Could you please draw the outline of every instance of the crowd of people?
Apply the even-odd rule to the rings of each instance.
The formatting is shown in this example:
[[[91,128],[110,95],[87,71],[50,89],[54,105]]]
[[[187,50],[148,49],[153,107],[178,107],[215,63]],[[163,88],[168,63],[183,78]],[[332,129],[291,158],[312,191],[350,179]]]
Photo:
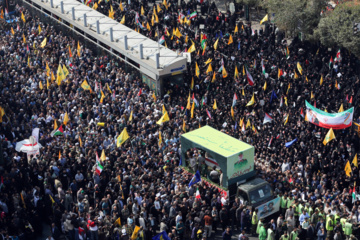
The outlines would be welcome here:
[[[184,74],[184,85],[169,85],[167,97],[155,97],[136,72],[127,72],[124,62],[96,55],[80,42],[80,52],[78,42],[32,14],[23,6],[16,6],[15,12],[18,22],[6,23],[3,17],[0,28],[1,142],[0,230],[2,239],[34,239],[43,233],[43,223],[49,224],[51,232],[47,239],[152,239],[157,233],[165,231],[171,240],[190,238],[194,240],[211,238],[221,230],[223,240],[234,238],[241,240],[253,235],[263,239],[355,239],[359,238],[360,204],[357,195],[359,183],[357,163],[352,165],[351,176],[345,176],[344,168],[347,161],[351,162],[359,151],[359,135],[353,127],[335,131],[336,139],[325,146],[321,143],[327,131],[305,121],[301,113],[305,100],[328,112],[337,112],[341,104],[345,109],[355,106],[354,121],[360,123],[360,118],[356,107],[359,102],[359,70],[356,66],[358,60],[347,50],[330,49],[295,38],[289,46],[276,26],[268,22],[258,31],[238,21],[238,14],[221,13],[213,3],[165,1],[157,5],[144,1],[129,1],[120,5],[110,0],[97,2],[97,10],[107,15],[112,5],[115,19],[120,22],[125,15],[125,25],[157,41],[163,35],[168,48],[182,52],[195,47],[191,54],[193,60]],[[249,209],[240,199],[221,201],[221,195],[216,187],[201,182],[188,187],[192,175],[179,167],[181,147],[180,142],[181,135],[205,125],[209,125],[254,146],[257,176],[267,180],[281,200],[279,214],[260,220],[255,209]],[[34,128],[40,128],[39,143],[43,146],[38,156],[30,157],[15,150],[16,143],[30,137]],[[202,106],[196,106],[191,117],[191,110],[187,108],[189,92]],[[65,81],[55,80],[59,66],[69,69]],[[130,138],[118,147],[116,140],[125,127]],[[155,124],[163,114],[163,108],[167,110],[170,120],[161,125]],[[196,159],[203,157],[198,149],[190,149],[186,155]],[[63,129],[63,134],[54,137],[52,133],[55,124]],[[206,179],[212,171],[205,166],[200,173]],[[272,122],[263,124],[265,112],[273,118]],[[254,85],[250,85],[246,76],[246,70],[253,76]],[[284,144],[296,138],[297,142],[287,149]],[[191,19],[199,4],[202,11]],[[85,79],[92,91],[81,86]],[[254,104],[246,106],[254,95]],[[151,20],[156,12],[158,21]],[[197,188],[201,198],[195,198]],[[135,22],[138,12],[140,25]],[[210,63],[214,71],[207,71]],[[234,236],[236,230],[241,231],[240,235]],[[196,70],[196,62],[199,67],[199,76]],[[301,74],[296,63],[302,66]],[[97,171],[100,162],[103,170]],[[238,97],[234,105],[234,93]],[[284,113],[289,117],[284,122]]]

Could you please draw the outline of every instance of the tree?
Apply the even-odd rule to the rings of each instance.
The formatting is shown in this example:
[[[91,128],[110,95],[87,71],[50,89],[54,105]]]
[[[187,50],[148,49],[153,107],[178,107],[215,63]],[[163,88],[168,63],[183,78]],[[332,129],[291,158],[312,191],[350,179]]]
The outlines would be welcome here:
[[[321,0],[266,0],[263,4],[267,9],[269,14],[274,14],[275,16],[274,22],[281,31],[289,32],[293,36],[300,32],[304,33],[305,35],[312,34],[314,28],[316,27],[320,20],[320,14],[326,3],[325,1]]]
[[[347,49],[352,53],[359,57],[360,57],[360,37],[359,33],[354,35],[353,27],[354,23],[360,21],[360,1],[353,1],[351,2],[346,2],[339,5],[331,12],[327,12],[323,18],[319,22],[318,26],[314,32],[314,37],[319,40],[323,45],[331,47],[338,46],[343,47]]]

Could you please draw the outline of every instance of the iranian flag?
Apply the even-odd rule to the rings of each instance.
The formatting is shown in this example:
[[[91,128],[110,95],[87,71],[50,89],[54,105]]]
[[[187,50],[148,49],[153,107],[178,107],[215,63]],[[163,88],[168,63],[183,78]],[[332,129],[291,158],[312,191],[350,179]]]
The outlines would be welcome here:
[[[232,107],[234,107],[236,105],[238,98],[235,92],[233,98]]]
[[[329,62],[329,68],[330,70],[333,63],[333,59],[331,55],[331,58]]]
[[[96,163],[99,164],[100,164],[100,160],[97,152],[96,153]]]
[[[210,120],[211,118],[211,114],[208,110],[207,108],[206,111],[206,112],[209,118]]]
[[[301,106],[301,110],[300,114],[303,119],[304,117],[304,112],[302,107]]]
[[[52,137],[56,136],[63,135],[64,131],[63,130],[62,125],[57,129],[52,131],[51,134]]]
[[[261,61],[262,71],[262,73],[265,75],[266,74],[265,67],[263,62],[263,58]]]
[[[263,124],[265,124],[272,121],[273,119],[269,114],[265,113],[265,118],[264,116]]]
[[[103,166],[99,163],[97,163],[96,172],[99,176],[103,170]]]
[[[330,128],[335,129],[343,129],[351,126],[352,124],[354,109],[354,107],[351,108],[345,111],[337,113],[329,113],[316,108],[316,107],[311,105],[309,102],[305,101],[306,107],[306,112],[307,120],[312,123],[320,127],[330,129]]]
[[[352,191],[352,202],[353,204],[356,200],[356,194],[355,183]]]
[[[335,60],[336,61],[340,62],[341,60],[341,53],[340,49],[339,49],[336,55]]]
[[[194,12],[189,15],[189,19],[193,19],[193,18],[197,17],[197,12],[196,11]],[[201,1],[200,3],[202,3]]]
[[[200,199],[201,201],[201,198],[200,193],[198,187],[196,193],[195,197],[196,199]]]
[[[268,144],[268,147],[270,147],[272,143],[273,140],[273,136],[272,136]]]
[[[247,68],[246,69],[246,73],[248,82],[250,86],[253,86],[254,85],[254,81],[252,77]]]

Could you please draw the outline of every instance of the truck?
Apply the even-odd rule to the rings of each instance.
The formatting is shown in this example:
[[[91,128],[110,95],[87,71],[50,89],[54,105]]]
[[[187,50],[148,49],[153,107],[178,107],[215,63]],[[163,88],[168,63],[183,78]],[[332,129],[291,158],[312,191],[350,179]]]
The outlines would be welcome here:
[[[255,150],[254,146],[234,138],[209,126],[205,126],[195,130],[181,135],[181,157],[186,161],[182,161],[182,166],[189,166],[190,171],[195,172],[199,169],[204,169],[205,163],[210,171],[214,169],[222,172],[222,186],[217,185],[220,179],[207,179],[203,178],[201,179],[214,186],[216,186],[225,200],[227,198],[230,202],[237,198],[249,208],[253,208],[258,209],[258,217],[263,218],[276,213],[280,210],[280,198],[276,197],[270,184],[266,181],[256,176],[256,171],[254,162]],[[197,149],[196,157],[185,157],[194,155],[188,154],[187,151],[193,151]]]

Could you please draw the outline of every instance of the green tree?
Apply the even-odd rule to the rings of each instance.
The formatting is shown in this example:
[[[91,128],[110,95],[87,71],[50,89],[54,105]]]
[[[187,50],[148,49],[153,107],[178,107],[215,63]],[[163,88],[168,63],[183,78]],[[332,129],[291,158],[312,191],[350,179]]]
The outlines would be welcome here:
[[[325,1],[321,0],[265,0],[263,5],[267,10],[269,14],[275,14],[274,22],[278,26],[280,30],[291,33],[290,35],[294,36],[301,32],[307,35],[313,33],[313,29],[316,27],[320,20],[320,14],[326,3]]]
[[[334,11],[325,13],[325,15],[320,21],[317,28],[315,29],[314,34],[315,39],[318,39],[324,45],[330,47],[338,46],[343,47],[347,49],[352,53],[359,57],[360,57],[360,34],[354,34],[353,27],[355,22],[360,22],[360,2],[358,1],[349,2],[343,3],[337,6]]]

